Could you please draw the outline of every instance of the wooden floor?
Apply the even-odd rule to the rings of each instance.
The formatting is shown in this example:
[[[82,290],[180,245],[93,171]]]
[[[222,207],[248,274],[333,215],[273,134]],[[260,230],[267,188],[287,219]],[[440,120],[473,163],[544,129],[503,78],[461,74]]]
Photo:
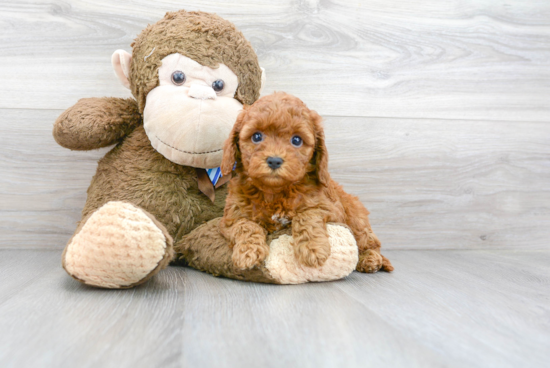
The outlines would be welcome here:
[[[354,273],[347,279],[335,282],[292,286],[262,285],[216,278],[188,268],[172,267],[160,273],[157,278],[136,289],[120,291],[93,289],[69,278],[59,266],[60,251],[0,250],[0,367],[382,367],[546,367],[550,359],[550,251],[389,251],[385,253],[396,266],[396,272],[370,275]]]

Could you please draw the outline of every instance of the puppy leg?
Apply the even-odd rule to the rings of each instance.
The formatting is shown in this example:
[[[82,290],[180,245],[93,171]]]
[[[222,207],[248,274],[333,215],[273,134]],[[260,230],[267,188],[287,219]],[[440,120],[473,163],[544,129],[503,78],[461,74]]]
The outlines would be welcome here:
[[[394,270],[394,269],[389,260],[380,254],[381,243],[372,230],[368,218],[368,211],[361,209],[360,214],[352,217],[348,224],[351,228],[356,239],[359,251],[359,260],[356,269],[357,271],[367,273],[374,273],[380,270],[390,272]]]
[[[303,264],[309,267],[319,267],[323,265],[330,256],[331,251],[323,212],[319,210],[310,210],[298,214],[293,218],[292,225],[292,231],[294,242],[294,250],[296,258]]]
[[[232,260],[235,266],[239,269],[251,269],[256,265],[260,265],[265,259],[269,252],[269,248],[266,242],[267,231],[258,224],[246,219],[240,219],[234,223],[231,227],[222,230],[222,234],[228,238],[233,246]]]
[[[382,267],[381,270],[387,272],[391,272],[395,269],[394,268],[390,261],[386,257],[382,255],[382,259],[383,259],[382,263]]]

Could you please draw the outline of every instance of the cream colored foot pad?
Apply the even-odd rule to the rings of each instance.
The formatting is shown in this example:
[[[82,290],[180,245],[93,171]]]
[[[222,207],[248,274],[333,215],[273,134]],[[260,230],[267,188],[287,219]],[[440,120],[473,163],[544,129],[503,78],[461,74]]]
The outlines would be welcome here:
[[[143,211],[129,203],[119,202],[109,202],[95,212],[86,222],[78,234],[74,236],[67,248],[65,256],[65,270],[74,277],[88,284],[101,287],[114,288],[132,285],[143,279],[157,267],[158,263],[162,260],[166,250],[166,239],[163,233]]]
[[[270,252],[265,262],[265,266],[269,271],[272,277],[283,284],[298,284],[308,282],[314,282],[335,280],[348,276],[356,267],[358,260],[358,251],[355,239],[349,229],[342,226],[328,224],[327,227],[331,249],[331,254],[329,258],[323,266],[319,268],[312,268],[299,264],[295,257],[292,242],[292,237],[288,235],[283,235],[270,243]]]

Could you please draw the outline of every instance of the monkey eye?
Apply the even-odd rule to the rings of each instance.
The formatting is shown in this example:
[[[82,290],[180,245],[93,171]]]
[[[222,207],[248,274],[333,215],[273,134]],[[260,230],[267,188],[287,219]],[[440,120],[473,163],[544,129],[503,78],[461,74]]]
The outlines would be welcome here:
[[[297,135],[294,135],[291,139],[291,144],[295,147],[301,147],[303,143],[303,141],[301,137]]]
[[[218,80],[217,80],[212,83],[212,87],[214,91],[219,92],[224,89],[224,81],[220,79]]]
[[[171,76],[171,78],[172,82],[176,85],[181,85],[185,83],[186,79],[186,78],[185,74],[181,71],[177,70],[179,71],[174,71]]]
[[[253,143],[257,144],[263,141],[264,137],[262,133],[261,132],[257,132],[252,135],[251,139]]]

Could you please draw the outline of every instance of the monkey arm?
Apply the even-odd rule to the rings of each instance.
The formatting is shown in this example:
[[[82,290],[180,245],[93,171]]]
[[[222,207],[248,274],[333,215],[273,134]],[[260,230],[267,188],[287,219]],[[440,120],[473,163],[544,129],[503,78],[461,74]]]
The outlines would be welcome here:
[[[134,99],[128,99],[104,97],[105,98],[88,98],[79,100],[76,104],[62,113],[55,122],[53,130],[53,136],[57,143],[66,148],[74,150],[89,150],[104,147],[115,143],[130,133],[142,122],[137,103]]]

